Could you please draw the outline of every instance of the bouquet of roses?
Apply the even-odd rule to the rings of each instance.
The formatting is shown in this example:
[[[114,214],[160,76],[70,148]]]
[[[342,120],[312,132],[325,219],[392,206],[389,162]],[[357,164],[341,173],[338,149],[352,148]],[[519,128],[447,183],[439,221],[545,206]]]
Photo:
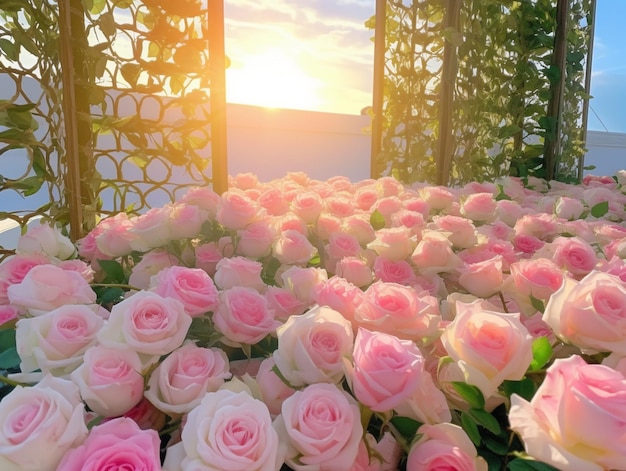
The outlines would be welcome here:
[[[229,190],[220,196],[207,188],[193,188],[173,203],[136,215],[121,213],[105,219],[75,245],[49,224],[33,227],[19,239],[16,254],[0,262],[0,470],[71,470],[386,471],[405,470],[626,470],[626,281],[625,172],[613,177],[586,177],[581,185],[513,178],[449,188],[423,184],[408,186],[388,177],[355,183],[342,176],[319,182],[297,172],[279,179],[265,184],[249,173],[231,178]]]

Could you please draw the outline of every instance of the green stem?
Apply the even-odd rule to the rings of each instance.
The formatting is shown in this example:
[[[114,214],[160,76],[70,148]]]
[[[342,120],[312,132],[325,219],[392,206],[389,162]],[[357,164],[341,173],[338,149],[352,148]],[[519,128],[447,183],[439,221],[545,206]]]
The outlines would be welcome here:
[[[127,284],[102,283],[91,283],[90,286],[93,287],[115,287],[127,289],[137,291],[141,291],[141,289]]]
[[[29,384],[25,383],[21,383],[0,375],[0,383],[3,383],[7,385],[15,387],[20,386],[26,387],[30,386]]]

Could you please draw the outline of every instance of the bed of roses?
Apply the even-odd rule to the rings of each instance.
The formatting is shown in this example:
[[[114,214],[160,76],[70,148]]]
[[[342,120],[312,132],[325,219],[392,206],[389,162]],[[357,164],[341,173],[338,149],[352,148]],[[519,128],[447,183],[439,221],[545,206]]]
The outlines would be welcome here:
[[[421,184],[406,187],[390,177],[353,183],[342,176],[319,182],[297,172],[265,184],[249,173],[231,178],[229,190],[221,196],[206,188],[192,188],[171,204],[136,215],[122,213],[105,219],[76,245],[48,224],[33,227],[19,239],[17,253],[0,263],[0,470],[216,470],[241,471],[293,469],[298,471],[399,470],[626,470],[626,225],[626,172],[613,177],[588,177],[579,185],[511,178],[450,188]]]

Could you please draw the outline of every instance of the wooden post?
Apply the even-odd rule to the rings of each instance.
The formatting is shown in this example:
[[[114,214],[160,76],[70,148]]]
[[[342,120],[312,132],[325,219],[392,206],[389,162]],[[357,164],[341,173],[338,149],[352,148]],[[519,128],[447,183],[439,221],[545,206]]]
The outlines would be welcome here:
[[[447,39],[444,46],[439,111],[439,129],[438,152],[436,162],[436,184],[447,186],[449,182],[453,150],[454,131],[452,123],[455,85],[457,70],[457,46]],[[458,32],[459,28],[459,17],[461,5],[461,0],[449,0],[444,19],[444,29],[453,29]]]
[[[209,59],[210,87],[211,125],[212,171],[213,190],[220,195],[228,189],[227,144],[226,82],[225,77],[226,66],[224,36],[224,0],[208,0]]]
[[[583,100],[582,118],[581,127],[581,139],[583,147],[586,147],[589,107],[589,99],[591,87],[591,83],[592,63],[595,31],[596,7],[597,3],[596,0],[591,0],[590,11],[588,18],[591,17],[591,22],[588,21],[588,28],[590,28],[587,46],[586,68],[585,75],[585,92],[586,96]],[[584,153],[579,160],[577,179],[582,182],[584,166]]]
[[[59,0],[60,57],[61,61],[63,91],[62,96],[62,104],[64,120],[65,140],[65,156],[67,168],[66,179],[64,183],[70,217],[70,238],[75,241],[82,237],[83,218],[81,184],[81,175],[75,89],[75,76],[72,32],[71,9],[70,0]]]
[[[373,86],[372,126],[371,137],[370,177],[375,179],[381,176],[377,165],[378,156],[382,148],[383,116],[384,86],[384,75],[386,44],[385,38],[386,32],[386,0],[376,0],[375,40],[374,59]]]
[[[552,129],[546,130],[546,138],[544,142],[544,164],[546,172],[546,180],[553,180],[557,174],[558,161],[558,157],[560,153],[562,105],[566,74],[567,32],[569,12],[570,0],[558,0],[557,5],[557,18],[554,45],[554,49],[551,66],[556,68],[559,72],[558,79],[551,83],[551,97],[548,104],[547,117],[550,123],[554,123]]]

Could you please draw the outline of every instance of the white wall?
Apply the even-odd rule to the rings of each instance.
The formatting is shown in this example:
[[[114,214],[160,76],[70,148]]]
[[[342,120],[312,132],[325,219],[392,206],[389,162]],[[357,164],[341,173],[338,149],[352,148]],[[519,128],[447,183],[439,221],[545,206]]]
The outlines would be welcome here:
[[[228,171],[231,175],[248,172],[256,174],[262,182],[284,176],[288,172],[305,172],[309,177],[320,180],[325,180],[334,176],[346,176],[355,181],[369,178],[370,162],[370,136],[367,130],[371,120],[367,116],[345,115],[306,111],[268,109],[244,105],[229,104],[227,109],[228,137]]]

